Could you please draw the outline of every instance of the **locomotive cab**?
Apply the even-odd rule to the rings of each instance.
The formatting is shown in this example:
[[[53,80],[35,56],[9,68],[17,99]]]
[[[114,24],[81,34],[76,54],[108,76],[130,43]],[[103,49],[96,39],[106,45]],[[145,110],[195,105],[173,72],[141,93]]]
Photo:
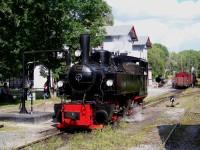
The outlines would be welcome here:
[[[92,55],[92,60],[97,63],[101,65],[109,66],[111,63],[111,53],[109,51],[101,50],[97,50],[99,51],[94,51],[94,53]]]

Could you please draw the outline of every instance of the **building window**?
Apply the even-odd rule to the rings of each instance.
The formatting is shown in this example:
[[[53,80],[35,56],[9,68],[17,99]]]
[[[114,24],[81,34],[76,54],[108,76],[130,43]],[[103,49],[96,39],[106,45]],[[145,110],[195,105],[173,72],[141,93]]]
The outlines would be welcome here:
[[[111,36],[105,36],[105,42],[112,42],[113,41],[113,37]]]

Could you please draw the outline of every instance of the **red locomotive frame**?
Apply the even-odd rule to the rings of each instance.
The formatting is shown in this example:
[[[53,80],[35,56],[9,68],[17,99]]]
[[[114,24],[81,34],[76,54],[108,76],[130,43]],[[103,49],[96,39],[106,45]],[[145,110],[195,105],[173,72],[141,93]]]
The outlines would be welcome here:
[[[101,128],[104,126],[102,125],[95,125],[93,120],[94,116],[93,110],[91,104],[77,104],[70,103],[66,104],[62,104],[62,111],[61,109],[62,117],[62,122],[56,126],[58,127],[56,128],[63,129],[70,127],[74,127],[85,128],[92,129]],[[74,115],[74,119],[73,117]]]
[[[99,124],[95,122],[95,111],[93,108],[92,104],[88,103],[76,103],[68,102],[70,103],[66,103],[60,104],[61,108],[58,112],[61,112],[61,121],[58,125],[57,123],[57,128],[63,130],[61,129],[71,128],[69,127],[76,128],[93,129],[99,129],[103,128],[105,124]],[[139,104],[143,102],[142,101],[144,97],[136,96],[131,100],[131,103],[135,103]],[[117,113],[113,113],[113,114],[110,121],[108,121],[113,123],[119,120],[122,116],[118,115]],[[126,110],[127,110],[126,115],[130,115],[134,112],[133,111],[128,105]],[[116,108],[119,108],[118,104],[115,104]],[[60,113],[56,114],[58,115]],[[141,106],[143,106],[142,104]]]

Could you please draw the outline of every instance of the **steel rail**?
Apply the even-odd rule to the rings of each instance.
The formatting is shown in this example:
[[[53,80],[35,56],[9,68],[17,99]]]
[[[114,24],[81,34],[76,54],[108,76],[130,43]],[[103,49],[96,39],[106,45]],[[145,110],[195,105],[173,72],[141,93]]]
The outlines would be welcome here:
[[[14,150],[21,150],[31,146],[35,144],[40,143],[51,138],[52,137],[61,135],[65,132],[63,130],[62,132],[60,131],[57,132],[50,135],[45,136],[32,142],[25,144],[21,146],[19,146],[13,149]],[[40,132],[42,133],[43,132],[47,132],[45,131]],[[48,132],[48,130],[46,131]]]
[[[162,102],[166,100],[170,100],[169,99],[170,96],[166,96],[166,97],[161,98],[157,100],[157,98],[155,101],[151,102],[147,103],[149,104],[144,105],[144,108],[149,107],[151,107],[161,103]],[[194,91],[196,92],[192,92],[187,94],[181,94],[183,93],[179,94],[181,93],[176,93],[172,96],[176,96],[176,98],[182,98],[180,97],[190,96],[192,94],[200,94],[199,91]]]
[[[168,135],[162,144],[164,147],[166,145],[169,140],[172,136],[175,130],[179,125],[180,127],[180,124],[178,122],[177,125],[176,123],[170,131]]]
[[[16,148],[13,149],[15,150],[19,150],[23,149],[27,147],[29,147],[35,144],[40,143],[44,141],[49,139],[50,138],[54,136],[57,136],[62,134],[65,132],[59,132],[61,131],[54,133],[50,135],[45,136],[37,140],[24,145],[20,146]],[[174,125],[172,129],[172,131],[171,129],[166,139],[164,140],[163,145],[166,145],[168,141],[174,132],[176,128],[181,124],[178,123]],[[153,103],[149,103],[146,105],[144,105],[145,109],[146,107],[150,107],[157,104],[162,103],[160,102],[164,101],[169,98],[169,96],[165,96],[167,97],[164,97],[160,99],[157,101],[151,102]],[[189,96],[189,95],[197,93],[200,94],[198,90],[197,92],[193,92],[186,94],[175,93],[174,95],[178,97],[180,97]],[[43,134],[43,133],[47,134],[49,132],[53,131],[54,130],[56,129],[48,129],[50,130],[45,130],[38,133]]]

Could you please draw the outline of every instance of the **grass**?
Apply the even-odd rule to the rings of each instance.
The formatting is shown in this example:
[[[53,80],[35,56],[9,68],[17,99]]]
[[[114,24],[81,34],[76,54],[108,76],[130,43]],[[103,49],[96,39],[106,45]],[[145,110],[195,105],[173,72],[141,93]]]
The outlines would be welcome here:
[[[180,102],[178,107],[183,108],[186,110],[186,114],[184,115],[180,121],[181,124],[195,124],[200,123],[200,114],[194,114],[196,113],[200,113],[200,89],[195,89],[199,91],[199,93],[195,94],[191,94],[190,96],[184,97],[179,98],[179,102]],[[188,94],[193,91],[193,88],[189,88],[184,92]]]
[[[64,146],[64,149],[73,150],[80,150],[78,149],[85,150],[118,150],[127,149],[131,147],[137,146],[144,142],[147,135],[149,133],[155,128],[156,124],[163,123],[162,121],[165,120],[167,124],[166,118],[162,118],[161,114],[161,118],[157,120],[153,123],[147,124],[140,126],[139,130],[135,129],[133,124],[130,124],[122,122],[120,123],[120,127],[116,129],[114,129],[110,126],[108,126],[101,130],[95,130],[90,133],[86,132],[77,133],[73,135],[68,139],[64,139],[59,137],[54,137],[45,142],[35,145],[32,147],[27,148],[27,150],[42,150],[44,149],[53,150],[60,147],[60,146]],[[192,96],[179,98],[180,102],[179,108],[180,107],[184,107],[188,111],[197,110],[199,109],[200,104],[200,100],[199,95],[190,95]],[[196,118],[196,122],[200,123],[200,119],[196,116],[187,114],[182,118],[181,123],[182,124],[189,124],[193,123]],[[34,105],[39,105],[45,102],[43,101],[45,100],[36,100],[35,102],[34,100]],[[188,93],[192,92],[192,89],[188,89],[187,88],[186,93]],[[55,102],[55,101],[59,102],[58,98],[57,100],[50,100],[47,102]],[[30,106],[30,101],[27,101],[27,106]],[[165,95],[161,97],[169,96],[166,93]],[[156,98],[151,98],[150,100],[154,100]],[[3,107],[5,106],[0,106],[0,110]],[[9,129],[7,130],[13,130],[11,129],[7,128]],[[15,107],[13,106],[11,105],[11,107]],[[180,136],[182,135],[177,134]],[[160,97],[155,97],[158,98]]]
[[[196,87],[200,88],[200,78],[197,78],[197,83]]]
[[[168,92],[170,93],[166,93],[159,96],[156,96],[148,97],[144,99],[144,103],[147,104],[158,101],[159,100],[166,97],[169,97],[175,94]]]
[[[195,114],[187,112],[185,116],[180,120],[182,121],[180,121],[182,125],[187,125],[196,124],[200,124],[200,115],[199,114]]]
[[[64,145],[64,149],[73,150],[80,150],[78,149],[85,150],[119,150],[126,149],[137,146],[144,142],[147,135],[149,133],[157,126],[160,124],[164,123],[168,124],[170,121],[172,125],[176,122],[171,121],[166,118],[162,117],[162,113],[161,116],[154,122],[149,124],[145,124],[140,126],[139,129],[135,129],[134,125],[122,122],[120,123],[120,127],[116,129],[112,129],[111,125],[106,127],[101,130],[95,130],[90,133],[77,133],[73,135],[68,139],[67,138],[67,142],[60,138],[55,139],[55,144],[52,145],[52,142],[46,142],[45,144],[39,145],[35,148],[38,149],[42,149],[45,147],[49,147],[50,150],[56,148],[60,147],[61,146],[56,143],[61,143],[61,145]],[[179,107],[187,107],[187,110],[191,110],[194,106],[195,105],[200,106],[200,101],[198,101],[199,96],[195,95],[191,95],[190,97],[185,97],[179,98],[181,102]],[[181,124],[186,123],[186,120],[187,121],[191,123],[193,119],[190,115],[186,117],[188,118],[182,119]],[[187,88],[186,92],[188,93],[192,92],[192,90]],[[180,137],[182,133],[182,132],[179,133],[181,134],[177,133],[178,137]],[[182,127],[181,131],[185,130]],[[164,97],[169,95],[165,94]],[[153,98],[150,100],[154,100]],[[160,97],[155,97],[158,98]],[[177,131],[178,132],[181,130]]]
[[[50,138],[47,143],[45,140],[41,145],[41,143],[39,144],[35,144],[34,147],[29,147],[24,150],[46,150],[44,149],[49,150],[54,150],[59,147],[65,143],[65,141],[64,141],[59,137],[52,137],[54,138]]]
[[[107,126],[101,130],[94,130],[90,132],[82,132],[76,133],[70,136],[69,139],[62,138],[58,137],[54,137],[47,141],[39,144],[37,144],[32,147],[27,148],[26,150],[42,150],[44,149],[53,150],[62,146],[65,148],[63,149],[72,150],[118,150],[127,149],[131,147],[139,145],[144,139],[147,133],[148,132],[152,130],[155,126],[151,124],[150,125],[146,125],[140,128],[140,130],[134,133],[134,127],[130,124],[122,122],[121,121],[119,129],[118,127],[114,129],[110,126]],[[128,133],[127,129],[129,129]]]
[[[94,131],[90,134],[86,133],[79,133],[72,136],[69,140],[65,148],[71,150],[79,150],[77,149],[86,150],[116,150],[127,149],[131,147],[137,146],[144,142],[147,135],[149,133],[157,126],[164,123],[169,124],[175,124],[176,121],[171,121],[166,118],[162,118],[162,113],[161,115],[155,122],[151,124],[147,124],[143,125],[140,129],[135,132],[134,129],[133,124],[120,123],[120,128],[114,130],[109,126],[101,130]],[[190,96],[178,98],[180,100],[180,104],[179,107],[182,107],[189,111],[198,110],[199,110],[200,105],[200,101],[199,94],[192,95]],[[196,116],[187,114],[181,120],[181,124],[186,124],[186,123],[191,125],[194,122],[199,124],[200,122],[200,116]],[[185,126],[176,131],[176,136],[181,137],[185,128]],[[184,93],[188,93],[193,92],[193,88],[187,88]],[[156,97],[156,99],[158,99],[162,97],[170,96],[169,92],[168,94],[163,95],[158,97]],[[154,101],[155,97],[153,98],[148,99],[148,101]]]
[[[176,94],[170,92],[168,93],[166,93],[159,96],[156,96],[148,97],[144,99],[145,104],[151,103],[157,101],[162,98],[169,97]],[[193,92],[195,91],[193,90],[197,91],[198,90],[200,94],[200,89],[196,88],[195,89],[193,88],[188,88],[186,89],[180,93],[183,94],[189,94]]]
[[[1,133],[1,132],[5,132],[12,131],[20,130],[21,128],[14,125],[13,123],[9,122],[0,121],[0,124],[5,126],[1,128],[0,129],[0,135]]]
[[[88,136],[88,133],[79,133],[72,136],[66,146],[66,149],[71,150],[80,150],[78,149],[85,150],[118,150],[127,149],[138,145],[141,144],[144,139],[147,132],[151,131],[154,126],[152,125],[147,125],[143,126],[140,130],[134,133],[134,129],[132,124],[122,123],[120,123],[120,128],[118,129],[114,129],[110,126],[108,126],[101,130],[96,130],[92,131]],[[128,131],[126,130],[129,129]]]
[[[18,100],[16,103],[11,103],[13,104],[7,103],[0,103],[0,110],[5,110],[9,111],[10,110],[18,110],[19,108],[19,104],[20,104]],[[35,100],[33,101],[33,105],[34,107],[37,106],[41,105],[45,103],[58,103],[60,102],[59,98],[52,98],[44,101],[43,99]],[[26,107],[30,107],[31,105],[31,101],[26,101]]]
[[[180,98],[180,105],[178,106],[185,108],[187,111],[200,112],[200,91],[198,94],[194,94],[190,96]]]

